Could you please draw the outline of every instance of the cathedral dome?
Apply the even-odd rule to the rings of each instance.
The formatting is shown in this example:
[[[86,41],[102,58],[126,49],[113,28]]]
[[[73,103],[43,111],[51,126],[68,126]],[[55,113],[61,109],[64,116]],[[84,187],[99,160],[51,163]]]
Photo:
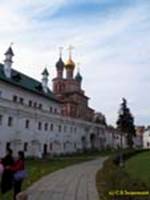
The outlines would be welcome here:
[[[67,69],[74,69],[75,68],[75,64],[70,57],[69,60],[66,62],[65,67]]]
[[[64,68],[64,63],[61,57],[60,57],[56,64],[56,68],[59,70],[63,70]]]

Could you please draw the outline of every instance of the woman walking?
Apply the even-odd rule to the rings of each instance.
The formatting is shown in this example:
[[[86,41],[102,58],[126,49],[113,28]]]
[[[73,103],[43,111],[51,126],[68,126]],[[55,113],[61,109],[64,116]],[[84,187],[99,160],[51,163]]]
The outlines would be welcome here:
[[[14,200],[16,200],[16,198],[17,194],[21,192],[21,189],[22,183],[26,175],[25,172],[24,154],[24,152],[23,151],[19,151],[18,154],[18,158],[14,164],[11,168],[11,169],[14,173]]]
[[[1,183],[1,193],[4,194],[12,189],[13,181],[13,173],[10,168],[12,168],[10,167],[14,164],[14,160],[12,155],[13,153],[11,149],[7,149],[7,153],[5,157],[1,160],[1,164],[3,165],[4,169],[3,174],[2,172]]]

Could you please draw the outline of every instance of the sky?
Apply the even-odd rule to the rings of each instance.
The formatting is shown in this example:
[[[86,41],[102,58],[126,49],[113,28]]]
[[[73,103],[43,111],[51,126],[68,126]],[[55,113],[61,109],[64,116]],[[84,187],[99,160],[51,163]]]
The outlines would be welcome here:
[[[150,0],[43,0],[0,0],[0,62],[4,61],[4,54],[11,42],[13,42],[13,49],[15,54],[14,59],[13,68],[41,81],[41,73],[46,66],[50,74],[49,81],[49,86],[52,88],[51,80],[56,76],[55,64],[59,56],[59,47],[64,47],[63,54],[63,60],[66,61],[68,57],[68,46],[71,45],[74,47],[72,54],[73,59],[77,66],[75,72],[78,66],[83,77],[82,85],[90,99],[90,106],[106,115],[108,124],[115,125],[118,117],[118,112],[122,97],[126,98],[131,111],[135,119],[136,125],[146,125],[150,124],[150,11]]]

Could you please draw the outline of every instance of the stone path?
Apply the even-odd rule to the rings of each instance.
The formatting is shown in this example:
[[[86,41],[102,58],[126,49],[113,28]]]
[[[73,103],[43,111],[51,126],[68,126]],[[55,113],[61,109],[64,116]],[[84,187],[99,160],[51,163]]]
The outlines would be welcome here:
[[[28,196],[28,200],[98,200],[98,194],[96,190],[95,181],[95,177],[97,170],[101,168],[103,161],[107,158],[99,158],[99,159],[92,161],[90,161],[72,166],[66,168],[55,172],[43,178],[31,186],[27,191]]]

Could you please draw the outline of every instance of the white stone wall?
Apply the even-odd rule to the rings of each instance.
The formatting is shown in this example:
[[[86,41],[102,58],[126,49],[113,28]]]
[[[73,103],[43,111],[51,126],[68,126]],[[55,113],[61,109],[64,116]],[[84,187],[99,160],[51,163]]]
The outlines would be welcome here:
[[[143,148],[146,149],[150,149],[150,129],[149,129],[145,131],[143,135]]]
[[[67,153],[71,153],[83,150],[82,137],[86,137],[86,147],[89,148],[91,147],[90,139],[90,134],[94,133],[96,137],[96,141],[95,144],[97,148],[101,149],[102,145],[101,141],[105,141],[105,131],[103,126],[91,123],[85,121],[68,118],[63,117],[57,114],[50,113],[49,110],[41,110],[32,108],[26,105],[27,104],[22,105],[18,103],[14,103],[12,100],[12,95],[16,93],[19,97],[21,91],[17,91],[19,90],[12,87],[8,88],[8,86],[5,87],[0,85],[0,90],[2,90],[2,95],[0,98],[0,115],[2,115],[2,123],[0,126],[0,157],[3,157],[5,155],[6,145],[7,142],[11,142],[10,143],[15,155],[18,150],[24,150],[24,144],[28,143],[26,155],[29,156],[41,156],[44,150],[44,145],[47,145],[47,153],[54,154]],[[36,98],[36,95],[25,92],[24,97],[25,101],[31,98],[35,98],[35,102],[41,98]],[[8,117],[13,117],[13,123],[11,127],[8,126]],[[30,120],[30,122],[28,130],[25,126],[25,121]],[[61,109],[55,102],[49,101],[49,105],[50,104],[57,107]],[[38,122],[42,122],[42,130],[38,130]],[[44,125],[46,122],[48,125],[48,131],[44,130]],[[47,99],[40,102],[44,105]],[[51,124],[53,124],[53,130],[50,129]],[[61,131],[59,131],[59,126],[61,126]],[[10,92],[11,89],[15,92]],[[4,88],[7,90],[5,92]]]

